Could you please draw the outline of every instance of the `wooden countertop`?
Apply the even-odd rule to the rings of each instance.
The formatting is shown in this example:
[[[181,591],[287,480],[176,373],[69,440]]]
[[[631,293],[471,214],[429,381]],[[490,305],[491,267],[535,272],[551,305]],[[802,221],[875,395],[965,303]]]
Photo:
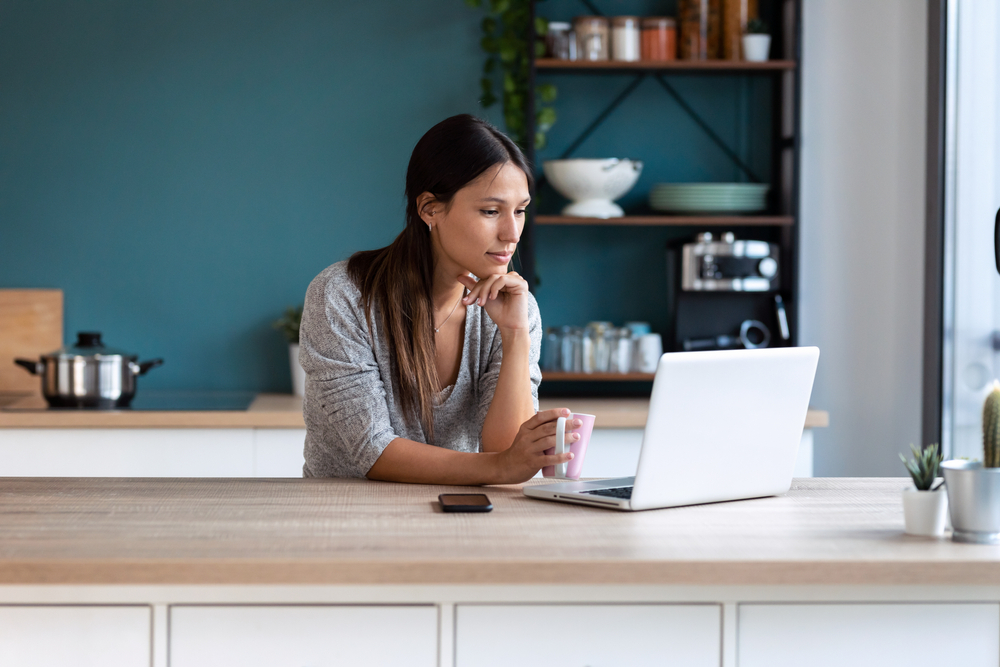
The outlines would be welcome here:
[[[302,416],[302,399],[298,396],[279,394],[259,394],[246,411],[92,411],[82,410],[50,411],[45,409],[46,404],[40,396],[0,397],[0,428],[278,428],[301,429],[305,428]],[[648,412],[648,399],[545,398],[540,401],[540,409],[566,406],[578,412],[597,415],[597,428],[644,428]],[[829,414],[824,411],[811,409],[807,415],[805,428],[819,428],[829,426]]]
[[[528,499],[517,485],[485,488],[496,509],[488,514],[442,514],[436,495],[468,488],[381,483],[363,480],[147,479],[8,478],[0,480],[0,584],[713,584],[736,585],[789,584],[1000,585],[1000,547],[963,544],[904,535],[900,490],[910,483],[905,478],[800,479],[785,496],[630,513]]]

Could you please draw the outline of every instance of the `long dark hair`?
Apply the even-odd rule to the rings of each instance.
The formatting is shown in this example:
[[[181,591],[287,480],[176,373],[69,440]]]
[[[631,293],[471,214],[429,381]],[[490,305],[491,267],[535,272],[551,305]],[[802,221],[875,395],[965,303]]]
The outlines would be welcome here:
[[[368,325],[372,329],[373,303],[379,304],[379,319],[392,356],[393,379],[398,387],[403,411],[419,418],[429,442],[433,441],[433,418],[434,396],[440,385],[435,363],[432,290],[433,276],[433,256],[429,230],[419,215],[417,197],[428,191],[440,202],[447,204],[457,192],[496,164],[512,163],[524,172],[530,188],[533,183],[532,170],[517,145],[489,123],[465,113],[448,118],[428,130],[414,147],[407,169],[405,195],[407,203],[405,228],[389,246],[375,250],[358,252],[349,259],[347,272],[360,291]]]

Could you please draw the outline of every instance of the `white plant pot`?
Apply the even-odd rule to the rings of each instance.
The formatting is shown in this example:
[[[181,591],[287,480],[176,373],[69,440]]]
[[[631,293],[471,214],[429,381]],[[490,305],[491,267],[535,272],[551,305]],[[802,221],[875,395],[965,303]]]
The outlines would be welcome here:
[[[289,359],[290,363],[293,394],[297,396],[304,396],[305,378],[305,372],[299,362],[299,344],[295,343],[289,345]]]
[[[742,38],[744,60],[752,62],[763,62],[769,60],[769,55],[771,36],[766,34],[744,34]]]
[[[947,494],[944,488],[940,488],[934,491],[919,491],[914,488],[907,488],[902,491],[904,513],[905,529],[906,534],[921,536],[939,537],[943,535],[947,522],[948,500]]]

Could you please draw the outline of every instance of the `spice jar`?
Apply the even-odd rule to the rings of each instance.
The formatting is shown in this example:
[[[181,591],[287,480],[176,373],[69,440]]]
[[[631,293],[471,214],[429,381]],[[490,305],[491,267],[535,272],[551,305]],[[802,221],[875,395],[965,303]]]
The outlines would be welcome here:
[[[694,60],[716,59],[720,57],[721,17],[721,0],[679,0],[678,7],[680,28],[679,51],[681,59]]]
[[[609,60],[609,23],[606,17],[590,16],[581,16],[574,19],[574,30],[577,40],[577,59],[583,61],[594,61]]]
[[[722,59],[741,60],[741,45],[742,37],[746,30],[748,21],[758,17],[758,0],[723,0],[722,29],[722,51],[721,55]]]
[[[669,17],[647,17],[642,19],[641,26],[641,60],[658,61],[670,61],[675,60],[677,51],[676,42],[676,21]]]
[[[638,61],[640,57],[640,39],[639,18],[634,16],[619,16],[613,18],[611,22],[612,28],[611,42],[612,48],[612,59],[618,61]]]
[[[570,60],[570,43],[571,25],[566,22],[550,22],[548,25],[548,31],[546,37],[547,54],[549,57],[561,60]]]

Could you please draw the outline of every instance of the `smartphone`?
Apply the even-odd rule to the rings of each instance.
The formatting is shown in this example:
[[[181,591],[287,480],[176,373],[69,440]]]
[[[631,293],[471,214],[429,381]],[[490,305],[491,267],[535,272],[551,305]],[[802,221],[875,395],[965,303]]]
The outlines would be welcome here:
[[[439,499],[443,512],[487,512],[492,511],[493,507],[488,497],[484,494],[440,494]]]

